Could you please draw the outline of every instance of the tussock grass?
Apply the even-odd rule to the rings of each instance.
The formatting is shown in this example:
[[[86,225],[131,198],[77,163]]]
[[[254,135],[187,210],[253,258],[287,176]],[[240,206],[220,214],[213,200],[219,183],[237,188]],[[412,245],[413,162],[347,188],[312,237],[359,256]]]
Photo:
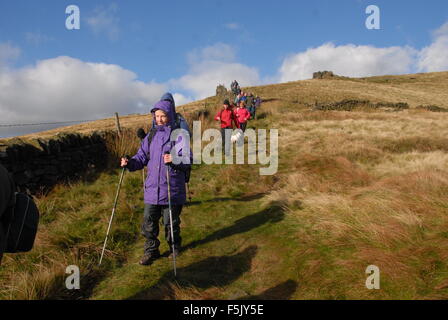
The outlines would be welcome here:
[[[136,241],[139,229],[134,216],[134,210],[138,208],[142,211],[142,204],[136,199],[130,202],[125,195],[121,195],[113,226],[113,233],[109,238],[107,249],[102,268],[97,267],[114,199],[114,194],[118,179],[118,173],[102,174],[94,184],[82,182],[72,185],[70,189],[61,186],[49,195],[38,200],[38,204],[42,214],[42,218],[35,246],[30,253],[10,255],[5,255],[0,274],[2,285],[0,296],[5,299],[38,299],[83,298],[89,297],[90,283],[126,260],[126,249]],[[70,265],[77,265],[81,271],[81,286],[84,290],[71,292],[65,288],[65,268]],[[134,180],[141,184],[141,175],[128,175],[127,180]],[[46,215],[56,215],[50,218]]]
[[[108,169],[103,173],[92,173],[79,182],[56,186],[50,194],[42,194],[35,199],[41,214],[39,229],[34,248],[30,253],[5,255],[0,272],[0,299],[39,299],[84,298],[90,295],[91,283],[125,260],[126,249],[136,241],[139,227],[135,224],[134,213],[136,208],[142,208],[142,204],[137,197],[127,201],[126,193],[122,190],[118,204],[114,227],[114,234],[109,239],[105,257],[104,267],[100,269],[98,263],[118,184],[119,170]],[[111,158],[104,161],[114,163],[113,167],[117,167],[119,157],[129,152],[135,152],[139,144],[135,135],[135,130],[125,129],[120,140],[111,135],[107,141]],[[81,283],[85,290],[77,291],[70,291],[65,288],[66,268],[70,265],[78,265],[82,274]],[[127,186],[122,189],[141,188],[142,183],[141,175],[127,173]]]
[[[115,161],[115,163],[122,157],[126,155],[133,155],[137,151],[140,146],[140,141],[136,135],[137,130],[136,126],[131,128],[123,128],[122,130],[121,137],[115,134],[111,134],[106,137],[106,144],[108,153],[110,157],[109,161]],[[148,124],[142,128],[148,133],[150,129],[150,125]],[[150,123],[150,121],[147,122]]]

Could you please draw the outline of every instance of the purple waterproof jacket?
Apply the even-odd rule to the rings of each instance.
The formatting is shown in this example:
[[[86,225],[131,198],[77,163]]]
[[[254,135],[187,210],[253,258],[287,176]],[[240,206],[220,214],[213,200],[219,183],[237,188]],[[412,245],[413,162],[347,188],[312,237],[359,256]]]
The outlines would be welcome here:
[[[192,155],[191,150],[188,150],[187,155],[180,164],[165,165],[163,158],[164,154],[174,148],[180,157],[183,149],[187,147],[190,141],[184,141],[184,137],[180,136],[176,141],[170,142],[170,137],[172,130],[175,130],[174,125],[175,108],[173,103],[166,101],[160,101],[154,105],[151,111],[154,117],[155,111],[159,109],[164,111],[168,114],[169,122],[167,125],[159,126],[155,126],[156,132],[149,147],[148,142],[148,134],[142,142],[137,154],[129,160],[127,167],[130,171],[140,170],[147,166],[148,172],[145,184],[144,201],[146,204],[161,205],[168,205],[168,187],[166,174],[166,170],[169,170],[170,187],[171,195],[171,203],[175,205],[182,205],[186,203],[185,170],[192,164]],[[148,153],[150,158],[148,160]]]

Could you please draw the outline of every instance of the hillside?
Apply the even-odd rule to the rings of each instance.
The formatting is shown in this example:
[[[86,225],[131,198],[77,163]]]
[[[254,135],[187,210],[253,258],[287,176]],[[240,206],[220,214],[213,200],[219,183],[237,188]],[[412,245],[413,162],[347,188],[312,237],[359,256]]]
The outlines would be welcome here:
[[[193,202],[185,207],[181,217],[184,250],[178,261],[178,278],[174,281],[171,261],[164,257],[149,267],[138,266],[144,239],[139,233],[142,211],[141,172],[126,174],[105,264],[101,267],[96,266],[104,238],[120,169],[112,169],[69,185],[61,185],[38,201],[43,216],[36,247],[30,254],[6,255],[0,274],[0,297],[12,299],[64,298],[103,299],[448,299],[448,139],[448,113],[430,111],[418,106],[437,106],[448,110],[448,72],[363,78],[342,78],[300,81],[242,89],[260,95],[264,101],[256,120],[250,122],[249,127],[279,129],[279,170],[275,176],[259,176],[258,165],[194,165],[191,184]],[[215,96],[179,107],[189,120],[200,119],[204,128],[216,126],[212,118],[221,103]],[[115,126],[111,119],[51,131],[25,137],[50,136],[59,131],[80,131],[84,133]],[[73,263],[81,267],[81,291],[73,292],[64,289],[65,267]],[[381,273],[381,290],[367,290],[365,269],[370,265],[378,266]],[[134,129],[147,123],[148,115],[122,117],[122,126]],[[312,108],[350,105],[351,111],[319,111]],[[405,102],[409,108],[398,109],[393,106]],[[162,239],[162,253],[168,249]]]
[[[247,91],[251,91],[264,97],[268,101],[264,104],[268,110],[275,109],[277,101],[281,101],[283,105],[292,103],[301,106],[317,102],[326,103],[347,99],[362,100],[369,100],[373,102],[395,102],[402,101],[407,103],[413,108],[422,105],[437,105],[444,108],[448,108],[447,92],[448,88],[448,72],[438,72],[436,73],[427,73],[398,76],[381,76],[366,78],[340,78],[320,80],[307,80],[255,87],[242,88]],[[88,133],[94,130],[115,128],[115,117],[107,119],[60,128],[24,136],[26,138],[51,136],[59,132],[74,131],[82,133]],[[194,113],[209,108],[215,109],[219,101],[214,97],[189,103],[179,107],[178,111],[187,114]],[[143,126],[147,121],[147,115],[128,115],[120,117],[120,122],[123,127],[132,127]]]

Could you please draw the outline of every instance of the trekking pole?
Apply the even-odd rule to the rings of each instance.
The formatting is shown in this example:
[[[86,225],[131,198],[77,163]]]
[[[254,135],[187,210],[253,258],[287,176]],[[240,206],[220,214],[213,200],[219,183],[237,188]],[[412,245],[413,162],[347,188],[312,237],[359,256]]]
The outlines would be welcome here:
[[[113,208],[107,231],[105,240],[104,242],[102,251],[99,263],[100,266],[101,264],[105,250],[107,241],[111,226],[114,215],[116,208],[119,195],[121,186],[123,180],[125,169],[125,167],[123,167],[120,178],[119,182],[115,199]]]
[[[189,185],[189,183],[184,184],[186,185],[187,192],[188,196],[188,202],[191,203],[191,199],[192,201]]]
[[[170,227],[171,231],[172,251],[173,261],[174,271],[174,275],[176,278],[176,257],[174,243],[174,236],[173,227],[172,214],[171,197],[170,188],[169,169],[168,163],[166,166],[166,174],[168,189],[168,201],[169,207]],[[165,154],[169,154],[169,152],[165,152]]]

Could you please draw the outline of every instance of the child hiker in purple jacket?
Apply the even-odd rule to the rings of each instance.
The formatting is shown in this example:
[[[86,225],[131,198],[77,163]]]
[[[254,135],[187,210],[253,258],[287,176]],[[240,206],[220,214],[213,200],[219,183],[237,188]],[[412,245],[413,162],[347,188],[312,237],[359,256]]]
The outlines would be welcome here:
[[[176,127],[176,114],[174,104],[170,101],[160,101],[150,110],[156,123],[155,127],[149,132],[146,138],[142,140],[141,146],[137,153],[131,159],[121,158],[121,166],[131,171],[142,170],[144,166],[148,166],[148,174],[145,182],[144,201],[144,217],[142,227],[142,233],[146,239],[143,258],[139,261],[141,265],[149,265],[160,256],[158,234],[159,236],[159,219],[163,217],[165,236],[170,248],[170,257],[178,255],[181,246],[180,223],[180,216],[183,206],[186,202],[185,173],[192,163],[192,154],[189,148],[189,137],[185,135],[179,135],[177,139],[171,142],[171,135],[174,130],[185,131]],[[168,170],[169,176],[171,202],[172,206],[173,239],[171,239],[168,196],[168,184],[166,170]],[[178,156],[181,161],[173,161],[173,154]],[[174,241],[174,252],[172,250]]]

